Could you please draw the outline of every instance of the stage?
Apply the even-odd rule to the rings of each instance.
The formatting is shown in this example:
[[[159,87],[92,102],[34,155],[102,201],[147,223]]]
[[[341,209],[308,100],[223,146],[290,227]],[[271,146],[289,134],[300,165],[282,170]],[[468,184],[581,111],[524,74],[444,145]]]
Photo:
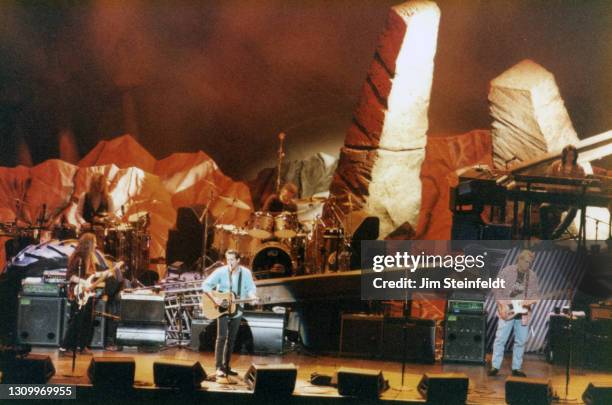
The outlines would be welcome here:
[[[468,404],[504,404],[505,381],[510,373],[508,356],[499,375],[495,377],[487,377],[485,366],[464,364],[442,364],[438,361],[433,365],[406,363],[405,379],[402,387],[401,362],[394,362],[332,356],[323,356],[289,353],[281,356],[267,356],[235,355],[232,362],[233,368],[240,373],[235,384],[220,383],[208,380],[203,382],[201,389],[192,394],[185,395],[185,398],[234,403],[248,403],[253,399],[242,377],[252,363],[265,364],[294,363],[298,369],[298,376],[292,403],[323,403],[344,402],[334,387],[312,386],[309,381],[311,373],[333,374],[339,367],[346,367],[381,370],[388,381],[391,388],[382,394],[381,401],[402,403],[425,403],[416,387],[423,373],[465,373],[469,378]],[[119,352],[109,352],[93,349],[93,356],[128,356],[136,359],[135,391],[121,395],[121,400],[166,400],[175,402],[178,394],[168,389],[155,388],[153,374],[153,362],[158,361],[185,360],[200,361],[207,374],[214,375],[214,354],[209,352],[199,353],[184,349],[171,348],[164,351],[153,353],[143,353],[130,349]],[[56,349],[34,348],[33,353],[50,355],[57,371],[50,384],[77,384],[77,399],[87,402],[99,400],[102,394],[92,389],[87,376],[87,369],[91,360],[92,355],[78,355],[75,373],[71,375],[71,357],[59,357]],[[556,396],[563,399],[565,395],[565,368],[546,363],[541,355],[526,355],[523,369],[529,377],[551,379]],[[582,394],[589,383],[609,383],[611,379],[610,373],[581,369],[572,369],[567,401],[571,403],[582,403]]]

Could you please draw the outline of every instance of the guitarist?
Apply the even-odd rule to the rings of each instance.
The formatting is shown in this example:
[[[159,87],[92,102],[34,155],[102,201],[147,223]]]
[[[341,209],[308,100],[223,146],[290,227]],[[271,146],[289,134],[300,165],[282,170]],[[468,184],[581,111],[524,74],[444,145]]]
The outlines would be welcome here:
[[[512,376],[527,377],[521,369],[524,350],[529,334],[529,329],[528,325],[533,307],[538,302],[539,294],[539,289],[537,276],[531,268],[535,254],[529,250],[524,250],[519,253],[517,264],[508,266],[501,270],[497,277],[505,280],[506,290],[496,290],[495,297],[497,301],[498,317],[498,322],[493,349],[491,369],[487,372],[489,376],[497,376],[503,360],[505,347],[510,334],[514,329],[514,339],[512,363]]]
[[[96,236],[91,233],[84,233],[79,239],[78,245],[68,261],[66,276],[68,287],[68,298],[70,302],[71,308],[67,331],[59,350],[60,355],[66,355],[68,351],[79,349],[81,353],[90,354],[88,347],[93,336],[94,320],[94,292],[97,281],[90,285],[86,285],[86,280],[98,271],[106,269],[106,263],[102,263],[96,256]],[[76,292],[80,292],[78,297]]]
[[[231,249],[225,252],[226,265],[219,267],[204,280],[202,285],[205,296],[203,299],[211,299],[218,308],[231,307],[231,304],[213,296],[211,292],[215,289],[220,292],[225,293],[229,292],[234,294],[237,299],[250,299],[257,301],[256,288],[251,271],[247,268],[240,265],[240,254],[235,250]],[[236,313],[231,314],[225,314],[217,318],[217,335],[215,347],[216,377],[234,376],[238,374],[230,368],[230,362],[231,356],[239,329],[242,316],[241,308],[237,307]]]

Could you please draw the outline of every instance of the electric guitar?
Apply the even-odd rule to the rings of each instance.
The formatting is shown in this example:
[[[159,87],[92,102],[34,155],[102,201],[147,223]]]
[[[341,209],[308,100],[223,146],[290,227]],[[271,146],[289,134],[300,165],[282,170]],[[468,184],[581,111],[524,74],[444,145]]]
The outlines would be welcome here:
[[[84,306],[85,306],[90,297],[95,296],[95,289],[109,277],[113,274],[114,270],[110,269],[105,271],[99,272],[90,276],[86,279],[79,279],[79,282],[75,283],[73,289],[72,287],[73,295],[78,305],[79,311]]]
[[[236,313],[237,305],[243,303],[251,303],[257,301],[259,298],[240,299],[236,299],[235,294],[232,292],[221,293],[223,292],[211,291],[213,292],[203,294],[201,301],[202,311],[202,315],[209,320],[213,320],[223,315],[232,315]],[[211,296],[222,301],[222,305],[217,305]]]

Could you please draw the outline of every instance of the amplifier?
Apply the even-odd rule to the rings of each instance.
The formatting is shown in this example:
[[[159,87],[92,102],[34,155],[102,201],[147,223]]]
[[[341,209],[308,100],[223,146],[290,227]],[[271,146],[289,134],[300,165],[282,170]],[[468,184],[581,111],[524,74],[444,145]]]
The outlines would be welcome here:
[[[166,330],[165,325],[132,325],[120,324],[117,329],[116,336],[117,345],[134,346],[161,346],[165,345],[166,335]]]
[[[165,298],[164,294],[147,294],[127,293],[121,292],[121,302],[120,315],[122,323],[134,323],[143,324],[148,323],[152,324],[165,323]]]
[[[243,322],[247,327],[247,336],[252,337],[252,351],[256,354],[282,354],[284,350],[284,333],[286,321],[286,313],[279,314],[271,311],[245,311],[243,317]]]
[[[47,270],[43,271],[43,280],[45,283],[56,284],[65,284],[66,282],[66,269],[59,269],[57,270]]]
[[[383,317],[378,315],[354,314],[342,314],[341,320],[340,341],[339,350],[341,355],[359,356],[366,357],[376,357],[381,355],[382,341]]]
[[[93,332],[90,344],[91,348],[104,348],[105,342],[106,318],[102,316],[95,316],[93,323]],[[68,329],[68,325],[71,309],[71,305],[77,305],[76,303],[72,304],[66,299],[64,299],[64,307],[62,337],[65,337]],[[106,312],[106,306],[107,302],[101,299],[97,299],[95,302],[95,311],[103,313]]]
[[[565,365],[569,355],[570,347],[572,351],[571,362],[572,367],[583,367],[585,364],[586,346],[588,342],[586,340],[586,332],[588,324],[588,320],[583,317],[572,319],[571,324],[571,338],[570,340],[569,318],[564,315],[559,315],[551,314],[549,318],[548,333],[548,344],[546,350],[546,356],[548,361],[554,364]]]
[[[62,318],[64,299],[57,297],[45,297],[20,295],[18,299],[17,338],[19,344],[25,344],[47,346],[59,346],[60,342],[62,325]]]
[[[485,359],[485,335],[486,331],[484,314],[446,314],[444,340],[444,345],[443,362],[459,362],[484,363]]]
[[[59,297],[63,295],[64,289],[63,285],[58,284],[40,283],[25,283],[23,286],[22,291],[24,295],[33,296],[40,296]]]
[[[612,305],[591,304],[590,306],[591,320],[606,319],[612,319]]]
[[[398,360],[402,360],[404,356],[404,348],[406,353],[406,360],[410,362],[423,363],[435,363],[436,324],[434,320],[417,318],[385,318],[383,325],[382,348],[382,357],[386,359]]]
[[[279,314],[269,311],[244,311],[239,331],[236,339],[235,350],[239,350],[244,346],[249,353],[262,354],[282,354],[284,350],[284,335],[286,320],[286,314]],[[191,348],[195,351],[199,351],[214,350],[214,345],[216,337],[216,320],[193,319],[191,327]]]
[[[448,300],[447,312],[450,314],[482,314],[485,312],[484,307],[484,301],[462,300]]]

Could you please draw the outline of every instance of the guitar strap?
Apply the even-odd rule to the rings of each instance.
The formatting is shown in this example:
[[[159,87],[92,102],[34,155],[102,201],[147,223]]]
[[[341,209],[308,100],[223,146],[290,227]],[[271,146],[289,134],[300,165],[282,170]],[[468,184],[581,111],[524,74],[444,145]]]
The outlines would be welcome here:
[[[237,295],[238,299],[240,299],[242,298],[241,294],[242,284],[242,272],[243,274],[241,267],[239,267],[239,271],[238,288]],[[243,308],[242,304],[240,304],[240,308],[242,309]]]

